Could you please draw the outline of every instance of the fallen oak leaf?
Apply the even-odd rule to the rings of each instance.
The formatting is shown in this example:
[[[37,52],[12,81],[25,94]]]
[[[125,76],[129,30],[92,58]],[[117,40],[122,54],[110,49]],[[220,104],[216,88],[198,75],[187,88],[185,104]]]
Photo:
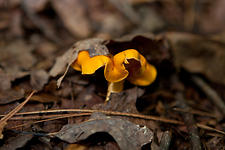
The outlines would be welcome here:
[[[100,103],[93,106],[92,109],[98,110],[115,111],[121,112],[132,113],[139,114],[138,110],[137,109],[136,104],[137,98],[138,98],[144,94],[144,90],[140,88],[136,87],[129,89],[123,91],[119,93],[113,93],[111,96],[111,100],[106,103]],[[123,103],[118,103],[118,99],[122,102]]]
[[[24,93],[25,93],[24,89],[20,89],[18,90],[14,89],[11,89],[2,91],[0,89],[0,105],[2,104],[6,104],[11,103],[15,101],[23,98],[24,97]]]
[[[107,117],[104,115],[100,113],[93,113],[91,119],[82,123],[76,124],[70,124],[66,125],[57,133],[54,135],[60,139],[69,143],[73,143],[78,142],[84,140],[89,137],[89,136],[99,132],[106,132],[112,136],[118,144],[121,149],[121,150],[125,150],[129,149],[138,150],[144,145],[151,142],[153,138],[153,132],[149,129],[145,127],[141,127],[126,120],[119,119],[114,117]]]
[[[33,91],[26,99],[25,101],[20,104],[5,116],[2,118],[1,117],[0,124],[0,139],[4,138],[3,137],[3,134],[2,133],[4,128],[7,124],[7,121],[15,114],[21,109],[22,109],[23,106],[29,101],[32,96],[36,91]]]
[[[217,41],[219,40],[214,40],[197,35],[193,34],[185,33],[181,33],[169,32],[165,34],[165,36],[169,41],[174,57],[174,63],[177,68],[183,68],[192,73],[200,73],[204,75],[210,80],[217,83],[222,84],[220,83],[225,84],[225,77],[224,79],[225,73],[225,55],[224,46]]]
[[[172,58],[171,53],[169,48],[169,44],[168,42],[163,36],[159,35],[155,35],[148,33],[136,33],[134,34],[130,34],[120,37],[122,38],[117,38],[109,41],[107,45],[106,45],[109,49],[109,51],[116,50],[117,52],[126,49],[138,49],[146,58],[152,60],[150,61],[155,63],[153,64],[157,64],[159,65],[162,61],[166,60],[170,60]]]
[[[41,69],[42,70],[37,70],[31,71],[30,80],[30,82],[32,86],[35,90],[41,90],[48,81],[49,77],[49,75],[45,70]]]
[[[9,90],[11,87],[11,80],[12,80],[10,76],[4,71],[0,68],[0,91]]]
[[[7,92],[12,89],[11,88],[11,83],[17,79],[22,78],[30,74],[28,70],[30,70],[37,61],[36,57],[32,54],[33,49],[34,51],[34,46],[30,44],[28,44],[23,40],[16,40],[14,41],[9,43],[5,43],[0,45],[0,54],[1,52],[0,59],[0,67],[1,65],[0,74],[0,90]],[[12,94],[3,93],[2,91],[1,95],[10,95]],[[23,97],[23,94],[19,94],[22,95]],[[12,92],[15,93],[15,92],[16,91]]]
[[[0,56],[0,64],[4,71],[8,74],[13,75],[11,76],[16,76],[18,73],[21,74],[21,72],[24,72],[24,70],[29,70],[37,61],[37,60],[32,53],[33,49],[34,49],[32,45],[27,44],[25,41],[21,40],[17,40],[4,46],[0,46],[0,51],[1,55]],[[18,76],[20,76],[19,74]]]
[[[52,68],[49,73],[49,75],[54,77],[60,74],[64,71],[64,74],[57,80],[57,84],[58,88],[60,86],[63,79],[68,71],[69,68],[72,63],[77,59],[78,53],[79,51],[84,50],[88,51],[91,57],[98,55],[106,55],[110,53],[105,45],[107,42],[106,40],[98,38],[92,38],[90,39],[84,40],[77,42],[65,53],[61,56],[56,59],[56,62]]]
[[[6,140],[2,146],[1,144],[0,150],[15,150],[21,148],[27,144],[33,137],[33,135],[31,134],[17,134],[19,135],[13,136],[11,137]]]
[[[91,34],[92,30],[91,24],[88,18],[86,13],[87,13],[85,8],[88,7],[83,5],[84,3],[86,3],[81,0],[63,0],[65,1],[57,0],[53,0],[55,1],[51,1],[51,3],[55,11],[58,15],[59,17],[62,21],[64,25],[74,36],[83,37],[83,38],[88,36]],[[72,14],[74,15],[71,15]]]

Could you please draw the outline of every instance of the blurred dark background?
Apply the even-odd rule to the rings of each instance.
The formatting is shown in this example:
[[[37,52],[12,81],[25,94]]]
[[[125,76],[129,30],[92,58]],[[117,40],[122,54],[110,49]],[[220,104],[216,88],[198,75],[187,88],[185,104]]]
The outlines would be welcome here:
[[[168,31],[182,31],[207,35],[216,34],[224,34],[225,20],[225,0],[139,0],[60,0],[0,0],[0,35],[1,39],[8,40],[15,38],[22,38],[38,42],[38,40],[43,40],[46,38],[61,45],[67,44],[83,38],[101,36],[107,38],[121,37],[120,36],[128,33],[145,32],[151,32],[156,33]]]

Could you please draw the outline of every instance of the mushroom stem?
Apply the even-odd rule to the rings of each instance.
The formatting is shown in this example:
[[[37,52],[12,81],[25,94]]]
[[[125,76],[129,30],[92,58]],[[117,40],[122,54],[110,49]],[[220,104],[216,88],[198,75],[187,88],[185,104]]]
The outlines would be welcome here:
[[[106,98],[105,100],[106,102],[110,100],[110,97],[112,93],[118,93],[122,91],[124,86],[124,80],[117,82],[108,82],[108,86]]]

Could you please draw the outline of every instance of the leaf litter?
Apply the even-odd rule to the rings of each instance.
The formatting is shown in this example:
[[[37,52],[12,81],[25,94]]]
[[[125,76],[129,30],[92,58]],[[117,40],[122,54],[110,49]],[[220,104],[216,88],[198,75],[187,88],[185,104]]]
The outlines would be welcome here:
[[[33,149],[64,149],[73,144],[76,148],[89,149],[125,149],[125,143],[130,142],[128,135],[137,130],[131,130],[127,133],[122,132],[124,138],[121,139],[112,135],[108,129],[119,130],[117,125],[124,124],[135,127],[151,129],[151,142],[141,142],[137,149],[160,149],[192,149],[201,146],[208,149],[219,149],[224,147],[224,125],[223,121],[224,91],[224,32],[223,9],[222,0],[198,2],[188,1],[180,2],[131,0],[123,2],[117,1],[83,0],[59,1],[42,0],[30,1],[17,1],[1,2],[0,19],[1,38],[0,45],[0,109],[3,116],[21,102],[34,89],[39,90],[21,110],[24,114],[10,118],[4,128],[4,137],[0,142],[1,147]],[[69,67],[77,57],[79,51],[88,50],[91,55],[97,55],[116,54],[127,49],[136,49],[151,63],[157,68],[158,75],[156,81],[148,87],[136,87],[125,81],[124,92],[112,94],[110,102],[104,103],[107,84],[102,75],[102,69],[98,70],[95,75],[85,76],[81,75]],[[81,125],[87,125],[89,130],[85,130],[86,136],[81,139],[77,138],[75,143],[71,144],[57,138],[45,137],[49,132],[58,133],[63,126],[77,127]],[[90,120],[89,116],[94,112],[101,112],[108,116],[100,115],[102,120]],[[180,92],[183,96],[183,100],[189,109],[182,108],[175,95]],[[107,124],[111,122],[115,123],[102,132],[109,132],[105,134],[98,134],[97,129],[103,129],[102,123]],[[97,123],[96,132],[92,134],[91,130]],[[198,84],[193,77],[200,79],[203,84]],[[193,140],[193,134],[200,137],[200,140]],[[189,116],[193,116],[190,122],[184,124]],[[141,138],[132,143],[138,142],[146,137],[140,134]],[[94,144],[94,140],[101,135],[102,137]],[[208,17],[214,18],[212,22],[207,21]],[[173,76],[179,78],[178,82],[174,81]],[[55,81],[60,78],[58,82],[59,89]],[[91,144],[81,142],[88,140]],[[13,135],[9,132],[16,130]],[[221,105],[216,104],[219,100]],[[70,49],[64,51],[74,44]],[[107,142],[107,138],[112,140]]]
[[[86,139],[89,136],[95,133],[100,132],[106,132],[110,134],[115,140],[118,144],[120,146],[121,150],[132,149],[139,149],[144,145],[150,142],[151,142],[152,138],[153,138],[153,134],[151,130],[145,127],[141,127],[128,121],[120,119],[117,119],[113,117],[107,117],[102,114],[93,113],[91,119],[80,124],[72,124],[64,126],[55,136],[67,142],[72,143]]]

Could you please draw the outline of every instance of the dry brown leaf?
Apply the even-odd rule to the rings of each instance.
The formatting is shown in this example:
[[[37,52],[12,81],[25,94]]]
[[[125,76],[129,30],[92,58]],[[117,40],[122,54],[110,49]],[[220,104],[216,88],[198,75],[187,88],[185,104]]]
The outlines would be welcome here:
[[[36,12],[38,12],[44,9],[49,0],[23,0],[24,4],[25,2],[28,7]]]
[[[203,32],[204,33],[216,33],[214,32],[220,33],[220,31],[224,30],[225,26],[225,1],[223,0],[217,0],[213,1],[209,1],[208,4],[208,5],[205,6],[205,10],[203,7],[202,9],[203,11],[199,14],[200,16],[198,21],[199,23],[199,30]],[[210,17],[210,22],[209,20]],[[204,8],[204,5],[203,6]]]
[[[2,75],[1,73],[0,80],[4,80],[4,82],[1,82],[1,86],[2,85],[4,84],[5,85],[0,87],[5,89],[3,90],[9,90],[11,87],[11,82],[15,80],[16,79],[21,78],[29,74],[28,70],[36,63],[36,59],[32,54],[33,46],[30,45],[26,43],[22,40],[16,40],[13,42],[0,46],[0,54],[1,52],[0,59],[0,65],[1,65],[3,69],[0,71],[4,73]]]
[[[109,54],[107,47],[105,46],[106,40],[98,38],[93,38],[85,40],[84,40],[77,42],[68,50],[61,56],[56,59],[56,62],[50,71],[49,75],[54,77],[58,75],[64,71],[64,72],[63,76],[60,77],[57,82],[58,87],[60,86],[62,81],[66,74],[70,66],[76,59],[79,51],[84,50],[85,50],[89,51],[90,56],[92,57],[96,55],[105,55]]]
[[[135,150],[139,150],[144,145],[151,142],[153,138],[153,132],[149,129],[146,127],[141,127],[126,120],[119,119],[114,117],[107,117],[104,115],[100,113],[93,113],[91,119],[82,123],[78,124],[69,124],[64,126],[55,136],[65,141],[70,143],[74,143],[79,141],[84,140],[89,137],[89,136],[98,132],[106,132],[112,136],[118,144],[121,149],[122,150],[126,150],[130,149]]]
[[[83,37],[87,37],[92,32],[91,28],[90,23],[86,15],[86,9],[82,1],[84,0],[51,0],[52,4],[56,12],[59,16],[69,31],[75,36]]]
[[[221,83],[225,84],[225,55],[224,46],[217,42],[206,38],[201,36],[185,33],[167,33],[166,36],[170,42],[171,43],[171,47],[173,51],[175,64],[178,68],[182,67],[189,71],[193,73],[201,73],[207,77],[212,81],[218,83],[222,84]]]
[[[18,134],[20,135],[10,137],[10,138],[6,140],[4,144],[0,147],[0,150],[15,150],[20,148],[24,146],[25,146],[26,143],[33,138],[33,135],[32,134],[28,134],[24,135],[25,134]]]
[[[154,35],[150,33],[136,33],[134,34],[129,34],[117,39],[110,40],[107,46],[109,49],[113,54],[128,49],[135,49],[139,51],[151,64],[158,64],[167,59],[171,59],[171,54],[168,47],[168,43],[161,35],[157,36]]]
[[[37,94],[33,96],[32,97],[30,101],[34,101],[42,103],[46,103],[57,102],[60,100],[59,97],[51,95],[52,94],[44,93],[41,93]]]
[[[22,72],[19,70],[27,70],[31,68],[36,61],[36,59],[32,54],[33,47],[30,45],[21,40],[17,40],[7,45],[3,46],[0,47],[0,54],[1,52],[0,59],[0,63],[1,65],[7,73],[15,74],[17,71]]]
[[[129,89],[119,93],[113,93],[111,96],[111,100],[104,104],[98,104],[93,107],[93,109],[102,110],[116,111],[130,113],[134,113],[138,114],[139,113],[136,107],[136,102],[137,98],[141,96],[144,92],[143,90],[136,87],[135,88]],[[122,102],[123,103],[118,102],[118,100]]]
[[[49,77],[48,73],[44,70],[33,70],[35,71],[31,71],[31,77],[30,82],[32,86],[35,90],[41,90],[48,81]]]
[[[11,89],[11,81],[15,78],[6,73],[2,70],[0,68],[0,104],[5,104],[10,103],[16,100],[18,100],[24,97],[24,90],[22,89],[19,90]]]
[[[87,87],[81,91],[77,97],[74,102],[74,106],[73,108],[79,108],[88,109],[92,108],[93,105],[101,103],[104,101],[103,99],[95,94],[96,87],[93,85],[91,85]],[[73,107],[69,107],[71,108]]]
[[[117,14],[104,14],[107,15],[101,18],[103,19],[98,22],[101,23],[101,27],[98,32],[99,32],[98,36],[104,35],[110,37],[118,37],[116,36],[121,35],[126,32],[129,27],[130,23],[125,20],[121,15]]]
[[[15,101],[20,99],[24,97],[24,93],[25,93],[23,89],[18,90],[10,89],[8,90],[0,91],[0,104],[7,104]]]
[[[7,74],[1,69],[0,70],[0,91],[5,90],[7,90],[11,88],[11,77]]]

